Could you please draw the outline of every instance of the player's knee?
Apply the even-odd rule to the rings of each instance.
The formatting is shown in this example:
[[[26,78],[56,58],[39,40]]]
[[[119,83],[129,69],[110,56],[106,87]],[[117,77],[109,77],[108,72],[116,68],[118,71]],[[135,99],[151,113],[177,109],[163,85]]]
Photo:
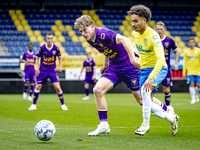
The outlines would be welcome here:
[[[151,90],[148,91],[148,93],[145,89],[144,91],[144,87],[142,85],[141,92],[142,97],[149,96],[150,96],[151,92]]]
[[[164,88],[163,91],[165,94],[169,93],[170,91],[170,89],[168,88]]]
[[[37,84],[35,88],[37,91],[40,91],[42,86],[43,85]]]
[[[95,86],[93,89],[93,93],[97,96],[103,95],[103,93],[101,88]]]

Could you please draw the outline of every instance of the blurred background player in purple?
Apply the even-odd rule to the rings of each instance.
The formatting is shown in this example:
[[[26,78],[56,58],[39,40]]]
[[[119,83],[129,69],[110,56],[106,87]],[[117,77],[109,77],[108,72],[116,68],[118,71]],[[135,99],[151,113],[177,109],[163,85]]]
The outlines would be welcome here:
[[[27,91],[29,86],[30,86],[30,90],[28,100],[31,101],[32,101],[32,95],[34,90],[35,76],[35,69],[34,67],[36,55],[33,51],[33,45],[31,42],[28,46],[28,50],[26,53],[25,51],[21,60],[22,63],[25,63],[25,66],[24,71],[25,75],[24,79],[25,81],[23,95],[23,99],[26,100],[27,98]]]
[[[88,53],[86,54],[87,58],[83,63],[83,66],[81,70],[80,74],[78,78],[80,80],[81,75],[85,67],[86,69],[86,73],[84,83],[84,88],[86,96],[86,97],[83,98],[83,100],[88,100],[90,99],[89,94],[89,83],[92,83],[90,84],[95,85],[96,83],[96,78],[95,80],[96,72],[96,65],[94,61],[91,56],[91,53]]]
[[[175,62],[173,68],[176,72],[178,69],[178,63],[179,55],[177,49],[178,49],[176,45],[174,40],[172,38],[165,35],[164,34],[166,27],[164,23],[160,21],[156,23],[156,30],[160,37],[162,44],[164,48],[165,59],[168,66],[168,71],[167,75],[163,81],[162,82],[163,87],[163,91],[165,95],[165,102],[168,107],[170,105],[171,97],[170,86],[172,86],[171,76],[171,72],[170,57],[170,53],[172,49],[175,55]]]
[[[36,103],[39,96],[39,93],[42,87],[42,85],[47,83],[47,79],[50,78],[51,82],[52,82],[55,89],[57,93],[61,103],[61,106],[62,110],[68,110],[64,102],[63,92],[60,86],[60,83],[59,78],[56,71],[56,56],[58,57],[60,66],[58,70],[58,72],[62,72],[62,63],[61,54],[59,48],[53,42],[52,44],[53,39],[53,35],[51,32],[47,32],[46,37],[46,41],[47,43],[41,46],[36,56],[36,75],[37,83],[34,92],[34,96],[33,103],[30,107],[29,110],[36,110]],[[40,66],[39,63],[39,58],[41,58],[40,62]]]

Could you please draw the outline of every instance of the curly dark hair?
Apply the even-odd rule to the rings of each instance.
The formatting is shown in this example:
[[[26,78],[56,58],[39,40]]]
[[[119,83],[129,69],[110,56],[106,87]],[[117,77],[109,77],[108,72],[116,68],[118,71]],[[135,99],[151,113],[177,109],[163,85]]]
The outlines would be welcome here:
[[[135,5],[133,6],[129,9],[131,10],[126,13],[130,16],[133,15],[139,15],[137,16],[142,17],[146,18],[146,22],[150,21],[152,15],[150,9],[144,5]]]

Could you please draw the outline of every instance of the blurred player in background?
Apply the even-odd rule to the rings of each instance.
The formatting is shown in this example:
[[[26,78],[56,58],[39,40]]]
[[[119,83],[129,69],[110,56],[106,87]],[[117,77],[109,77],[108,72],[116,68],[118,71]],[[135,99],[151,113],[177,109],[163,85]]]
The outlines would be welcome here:
[[[58,70],[58,72],[62,72],[62,63],[61,54],[59,48],[53,43],[52,42],[53,38],[53,34],[51,32],[47,32],[46,37],[46,41],[47,43],[43,45],[39,48],[39,51],[36,57],[36,71],[37,83],[34,92],[34,96],[33,103],[30,107],[29,110],[35,110],[36,108],[36,103],[39,96],[39,93],[42,87],[42,85],[47,83],[47,79],[50,78],[57,93],[61,103],[61,108],[64,110],[68,110],[64,102],[63,92],[60,86],[59,78],[56,71],[56,56],[58,57],[60,66]],[[39,67],[39,58],[41,58],[40,65]]]
[[[78,78],[80,80],[81,75],[85,67],[86,69],[86,73],[84,83],[84,88],[86,96],[86,97],[83,98],[83,100],[87,100],[90,99],[89,94],[89,83],[92,83],[90,84],[95,85],[96,83],[96,78],[95,80],[96,72],[96,65],[94,61],[91,56],[91,53],[88,53],[86,54],[87,58],[83,63],[83,66],[81,70],[80,74]]]
[[[140,64],[136,60],[134,52],[134,48],[132,47],[131,40],[107,28],[94,27],[91,17],[86,15],[84,15],[77,19],[76,18],[75,27],[76,29],[77,27],[83,36],[91,46],[95,47],[98,51],[106,56],[104,65],[100,71],[102,75],[95,86],[93,90],[95,96],[98,112],[100,123],[95,131],[88,133],[88,135],[93,136],[99,135],[103,133],[110,133],[110,130],[107,119],[107,105],[105,97],[105,93],[112,89],[113,87],[117,86],[120,82],[124,82],[131,91],[139,104],[143,105],[142,98],[140,95],[139,88],[139,72]],[[159,111],[156,115],[160,113],[168,116],[171,115],[167,113],[167,106],[156,99],[154,100],[157,101],[157,104],[152,103]],[[163,105],[163,109],[159,106]],[[136,55],[137,59],[138,57],[137,53]],[[165,111],[162,110],[165,109]]]
[[[173,115],[169,115],[158,107],[154,107],[156,106],[152,104],[154,93],[157,92],[157,88],[166,76],[168,71],[167,65],[164,56],[164,49],[161,42],[160,38],[157,32],[151,28],[147,26],[147,22],[151,19],[151,12],[149,8],[143,5],[136,5],[131,7],[130,11],[128,11],[128,15],[131,16],[132,25],[134,29],[133,34],[136,46],[138,50],[139,56],[139,60],[141,67],[140,66],[139,80],[140,90],[143,101],[143,122],[141,127],[135,131],[135,134],[142,135],[149,132],[150,126],[150,118],[151,112],[158,117],[166,119],[171,125],[172,129],[172,135],[176,135],[178,131],[178,115],[175,115],[172,107],[170,106],[171,111],[167,111]]]
[[[24,53],[22,58],[21,61],[23,63],[25,63],[24,74],[25,72],[25,81],[23,95],[23,99],[26,100],[27,98],[27,91],[29,86],[30,86],[30,90],[28,100],[31,101],[32,101],[32,95],[34,90],[35,76],[35,69],[34,67],[36,55],[33,51],[33,45],[31,42],[28,46],[28,51]]]
[[[200,90],[200,49],[196,47],[195,46],[195,41],[193,37],[190,37],[188,41],[189,47],[184,53],[184,57],[183,72],[183,76],[186,80],[186,72],[187,74],[187,82],[189,85],[189,91],[192,99],[190,103],[193,104],[200,101],[199,100],[198,94]]]
[[[175,55],[175,63],[173,67],[173,68],[176,72],[178,69],[178,63],[179,55],[177,49],[178,49],[173,39],[172,38],[165,35],[164,34],[166,27],[164,23],[162,22],[157,22],[156,25],[156,30],[160,37],[162,44],[164,48],[165,59],[168,66],[168,71],[167,75],[163,81],[162,80],[163,89],[165,96],[165,103],[168,107],[170,104],[171,99],[170,86],[172,86],[171,76],[171,72],[170,57],[170,53],[172,49]]]

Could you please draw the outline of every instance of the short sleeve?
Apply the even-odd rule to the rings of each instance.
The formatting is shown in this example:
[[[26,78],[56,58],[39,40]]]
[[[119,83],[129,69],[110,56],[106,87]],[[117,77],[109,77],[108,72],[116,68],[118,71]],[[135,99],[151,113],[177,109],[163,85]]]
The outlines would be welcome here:
[[[57,46],[57,55],[60,59],[61,55],[60,50]]]
[[[171,47],[173,51],[177,50],[177,47],[174,40],[172,38],[171,41]]]
[[[36,55],[37,59],[38,58],[42,56],[42,48],[40,47]]]

